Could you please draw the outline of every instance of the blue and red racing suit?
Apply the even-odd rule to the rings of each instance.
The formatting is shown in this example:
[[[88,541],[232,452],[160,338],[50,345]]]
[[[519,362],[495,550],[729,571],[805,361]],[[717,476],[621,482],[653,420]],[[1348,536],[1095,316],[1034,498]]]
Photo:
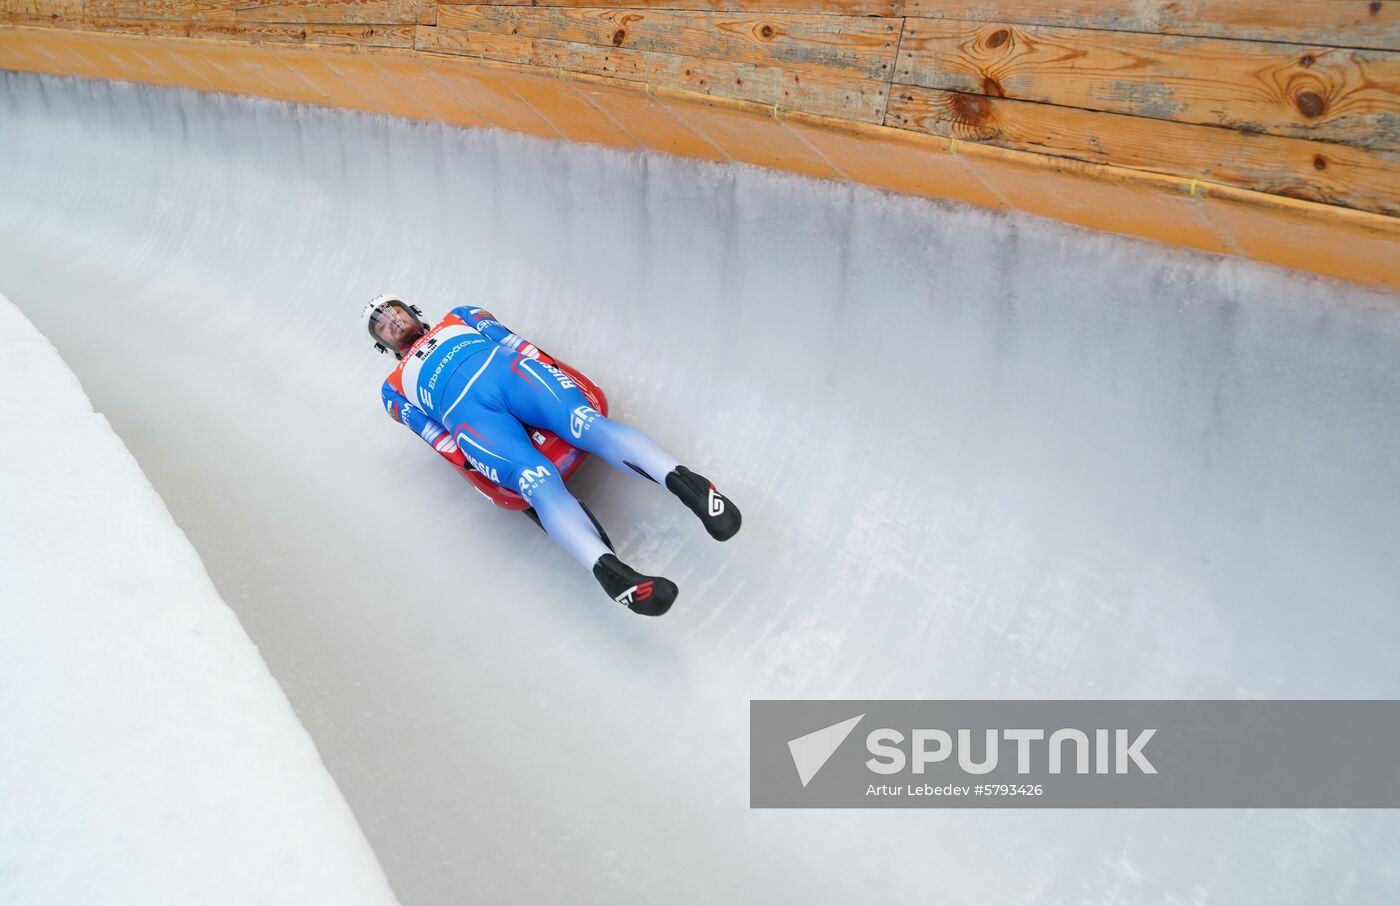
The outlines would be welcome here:
[[[680,464],[642,431],[609,419],[594,410],[572,379],[537,348],[499,323],[488,310],[457,306],[410,348],[383,384],[382,399],[390,416],[413,430],[445,458],[459,466],[471,466],[497,484],[519,492],[534,509],[548,535],[589,569],[609,550],[589,516],[567,490],[555,466],[532,444],[525,425],[546,428],[583,450],[600,456],[625,474],[639,474],[659,483]]]

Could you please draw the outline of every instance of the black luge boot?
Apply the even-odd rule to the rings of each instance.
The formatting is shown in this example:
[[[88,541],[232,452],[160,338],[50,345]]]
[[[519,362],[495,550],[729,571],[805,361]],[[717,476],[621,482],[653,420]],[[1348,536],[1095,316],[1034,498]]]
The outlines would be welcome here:
[[[602,555],[593,567],[593,574],[605,591],[613,600],[624,604],[639,615],[658,616],[665,614],[673,604],[678,592],[677,586],[667,578],[642,575],[623,563],[612,553]]]
[[[693,512],[699,517],[709,534],[717,540],[724,541],[732,537],[740,530],[741,514],[732,501],[717,491],[713,483],[683,466],[679,466],[665,477],[665,485]]]

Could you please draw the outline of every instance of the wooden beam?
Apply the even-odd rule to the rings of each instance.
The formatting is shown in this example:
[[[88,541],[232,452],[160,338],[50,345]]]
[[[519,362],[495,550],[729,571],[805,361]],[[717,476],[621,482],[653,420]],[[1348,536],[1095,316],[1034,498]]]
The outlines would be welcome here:
[[[930,88],[1005,97],[1168,120],[1230,127],[1239,130],[1343,142],[1374,149],[1400,149],[1400,53],[1035,26],[911,18],[906,21],[895,82]]]
[[[288,2],[261,5],[245,3],[235,12],[239,21],[310,24],[357,23],[373,23],[416,24],[420,9],[420,0],[295,0]]]
[[[125,18],[182,20],[233,19],[236,9],[243,4],[241,0],[84,0],[86,15],[94,19]]]
[[[259,5],[248,0],[85,0],[86,15],[95,20],[123,18],[134,19],[167,19],[193,21],[212,20],[232,20],[305,24],[369,23],[414,24],[419,14],[420,0],[303,0]]]
[[[83,0],[0,0],[0,22],[23,23],[50,26],[70,26],[81,22],[83,14]]]
[[[185,21],[162,19],[119,19],[91,19],[88,24],[107,32],[206,38],[217,38],[299,44],[331,44],[373,46],[413,47],[415,25],[407,24],[311,24],[246,22],[222,20]]]
[[[915,17],[1040,25],[1365,48],[1400,50],[1400,3],[1395,0],[907,0],[905,14]]]
[[[1242,132],[1214,127],[1158,121],[1146,118],[914,87],[897,87],[890,96],[886,125],[958,139],[1247,187],[1264,192],[1400,216],[1400,153],[1368,151],[1334,143]]]
[[[442,5],[438,9],[438,28],[579,43],[766,65],[779,65],[840,76],[889,80],[893,67],[899,32],[899,20],[802,14],[719,13],[637,9],[626,7],[568,9],[564,8]]]
[[[694,10],[720,12],[737,11],[768,13],[777,12],[796,12],[831,15],[898,17],[903,15],[904,0],[798,0],[628,0],[625,4],[619,2],[618,7],[647,10]],[[548,0],[542,3],[537,0],[497,0],[493,5],[534,7],[539,6],[578,8],[600,7],[599,0]]]
[[[416,47],[420,50],[537,66],[541,68],[614,77],[649,85],[678,89],[876,124],[883,119],[888,92],[888,83],[746,63],[562,41],[419,26]]]

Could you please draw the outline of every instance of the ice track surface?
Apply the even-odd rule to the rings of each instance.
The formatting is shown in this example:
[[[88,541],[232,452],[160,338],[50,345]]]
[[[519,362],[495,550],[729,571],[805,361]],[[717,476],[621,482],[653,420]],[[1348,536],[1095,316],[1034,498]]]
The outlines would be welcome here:
[[[1400,677],[1400,300],[1391,294],[1027,219],[760,171],[242,99],[0,73],[0,286],[56,345],[150,476],[308,727],[404,903],[663,903],[776,902],[1366,904],[1396,901],[1398,816],[1382,811],[749,811],[747,700],[768,697],[1397,697]],[[676,579],[682,595],[669,617],[646,621],[605,600],[591,578],[521,516],[496,511],[378,406],[378,387],[390,363],[372,352],[356,321],[364,301],[397,290],[435,316],[454,303],[478,304],[600,382],[614,407],[732,495],[746,514],[741,536],[720,546],[662,489],[590,461],[573,483],[631,563]]]

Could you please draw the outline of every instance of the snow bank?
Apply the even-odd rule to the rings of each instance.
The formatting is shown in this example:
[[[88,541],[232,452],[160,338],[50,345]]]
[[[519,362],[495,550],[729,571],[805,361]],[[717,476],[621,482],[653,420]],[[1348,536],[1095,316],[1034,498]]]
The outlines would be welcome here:
[[[247,636],[213,587],[198,557],[137,465],[51,345],[6,298],[0,295],[0,595],[0,902],[7,904],[375,904],[395,902],[377,861],[305,732]]]

